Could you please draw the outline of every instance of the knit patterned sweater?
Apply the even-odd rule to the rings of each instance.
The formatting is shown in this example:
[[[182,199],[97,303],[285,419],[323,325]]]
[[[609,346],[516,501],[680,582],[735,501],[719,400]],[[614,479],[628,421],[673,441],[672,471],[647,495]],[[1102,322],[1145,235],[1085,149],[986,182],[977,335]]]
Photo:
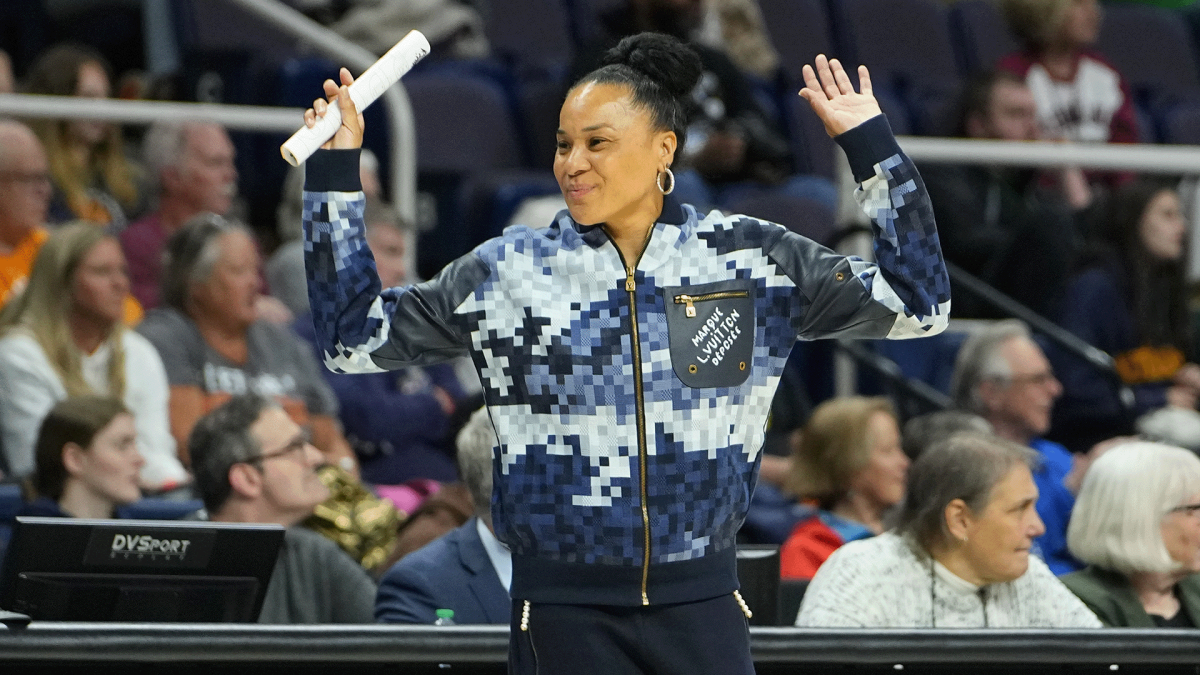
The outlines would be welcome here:
[[[957,577],[932,559],[907,538],[890,532],[872,538],[851,542],[834,552],[818,571],[804,595],[796,623],[797,627],[912,628],[1101,628],[1101,621],[1049,571],[1041,560],[1031,555],[1026,573],[1014,581],[978,587]]]
[[[304,210],[306,271],[317,340],[329,368],[345,372],[376,372],[469,354],[479,373],[487,406],[500,443],[495,451],[492,513],[496,535],[513,550],[513,598],[542,602],[627,605],[691,602],[736,590],[735,536],[745,517],[757,476],[769,406],[796,339],[920,337],[944,330],[949,313],[949,285],[924,184],[881,115],[837,137],[861,186],[855,194],[876,225],[875,263],[840,255],[776,224],[715,211],[705,216],[668,196],[640,259],[625,261],[601,225],[580,225],[564,210],[546,229],[514,226],[447,266],[435,278],[409,288],[381,289],[364,236],[356,152],[320,151],[308,161]]]

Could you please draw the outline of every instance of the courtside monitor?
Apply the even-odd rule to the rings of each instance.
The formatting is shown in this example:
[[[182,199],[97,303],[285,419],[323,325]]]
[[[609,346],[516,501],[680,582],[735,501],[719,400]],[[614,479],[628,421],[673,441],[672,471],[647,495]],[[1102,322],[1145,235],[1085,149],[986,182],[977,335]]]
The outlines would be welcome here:
[[[34,620],[63,621],[190,622],[256,622],[284,534],[283,526],[199,521],[117,520],[17,517],[0,575],[0,608],[28,615]]]

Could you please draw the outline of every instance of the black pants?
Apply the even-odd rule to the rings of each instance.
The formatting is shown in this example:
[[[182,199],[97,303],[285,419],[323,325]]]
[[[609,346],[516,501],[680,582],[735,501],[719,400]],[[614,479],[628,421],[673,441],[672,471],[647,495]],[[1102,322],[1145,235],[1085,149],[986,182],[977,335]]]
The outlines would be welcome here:
[[[526,631],[521,629],[524,601],[513,601],[509,658],[509,675],[707,675],[753,675],[754,669],[750,649],[747,619],[732,593],[691,603],[641,607],[588,606],[531,603]]]

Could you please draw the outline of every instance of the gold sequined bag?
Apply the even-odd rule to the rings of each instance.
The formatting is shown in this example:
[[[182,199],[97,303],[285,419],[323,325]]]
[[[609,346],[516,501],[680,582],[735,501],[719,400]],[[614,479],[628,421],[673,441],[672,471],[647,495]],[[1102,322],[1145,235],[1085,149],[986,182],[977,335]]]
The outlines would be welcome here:
[[[398,527],[405,517],[389,500],[379,498],[346,471],[334,465],[325,465],[319,471],[320,479],[330,489],[330,497],[316,507],[304,525],[330,538],[370,572],[389,559],[396,544]]]

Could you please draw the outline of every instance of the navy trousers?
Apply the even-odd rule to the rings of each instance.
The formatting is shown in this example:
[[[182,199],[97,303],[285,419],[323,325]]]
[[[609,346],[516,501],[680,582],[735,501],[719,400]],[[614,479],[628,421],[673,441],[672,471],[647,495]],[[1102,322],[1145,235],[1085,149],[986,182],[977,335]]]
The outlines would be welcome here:
[[[715,598],[689,603],[632,607],[567,605],[531,603],[526,630],[521,629],[524,601],[513,600],[509,660],[509,675],[711,675],[753,675],[754,669],[750,649],[748,621],[733,594],[726,594]]]

